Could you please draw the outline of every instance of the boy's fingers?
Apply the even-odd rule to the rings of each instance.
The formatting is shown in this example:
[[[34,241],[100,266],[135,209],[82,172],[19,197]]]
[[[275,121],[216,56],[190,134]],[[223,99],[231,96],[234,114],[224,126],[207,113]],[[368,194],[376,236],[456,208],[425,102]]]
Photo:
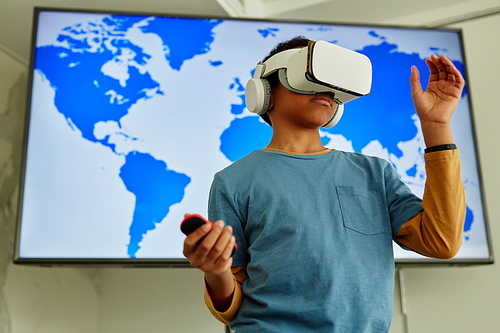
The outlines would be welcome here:
[[[204,271],[217,271],[231,264],[231,256],[233,249],[235,240],[232,234],[233,228],[229,226],[224,227],[224,222],[220,220],[211,225],[207,224],[203,225],[195,230],[186,238],[185,243],[184,255],[188,258],[192,266],[200,269]]]
[[[186,238],[185,242],[188,246],[193,248],[197,246],[200,241],[201,240],[211,231],[213,227],[210,224],[206,223],[198,228],[190,234]]]
[[[220,228],[221,224],[214,225],[214,226],[211,232],[209,233],[198,247],[195,253],[191,256],[190,261],[191,265],[200,269],[206,272],[219,272],[225,269],[229,269],[232,262],[231,254],[234,241],[234,236],[232,236],[232,228],[229,226],[223,229]],[[216,235],[218,235],[214,244],[212,238]]]
[[[410,82],[412,91],[412,95],[414,98],[419,95],[423,93],[422,87],[420,81],[420,74],[416,66],[412,66],[411,71],[411,75]]]
[[[220,220],[216,222],[215,222],[212,227],[210,231],[199,245],[203,247],[205,250],[210,251],[217,241],[223,231],[224,226],[224,222]]]
[[[224,260],[227,260],[232,257],[231,256],[234,248],[235,240],[235,236],[233,235],[232,234],[229,242],[228,242],[226,247],[220,257]]]
[[[207,257],[208,260],[213,260],[214,262],[218,260],[221,256],[230,242],[231,241],[232,233],[232,228],[231,226],[227,226],[222,232]]]
[[[231,237],[225,248],[221,254],[217,259],[214,264],[215,271],[222,271],[230,269],[232,265],[232,261],[233,259],[231,255],[232,254],[235,242],[235,237],[231,235]]]
[[[207,262],[203,265],[213,263],[217,259],[217,255],[212,254],[218,250],[216,248],[214,252],[214,247],[216,246],[219,239],[224,230],[224,221],[217,221],[212,227],[209,233],[202,239],[201,243],[198,243],[196,250],[194,254],[194,260],[199,261],[203,261]]]

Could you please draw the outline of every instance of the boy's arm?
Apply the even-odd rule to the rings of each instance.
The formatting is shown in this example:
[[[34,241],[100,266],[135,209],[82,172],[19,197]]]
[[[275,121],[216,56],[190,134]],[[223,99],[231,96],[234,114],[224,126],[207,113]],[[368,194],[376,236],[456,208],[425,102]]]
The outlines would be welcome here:
[[[461,245],[465,212],[465,197],[460,172],[459,152],[455,149],[448,150],[453,144],[453,137],[450,122],[453,114],[460,100],[464,85],[464,80],[460,72],[446,56],[431,55],[430,59],[425,59],[430,71],[428,86],[425,91],[421,88],[419,70],[412,65],[411,85],[413,102],[420,121],[426,147],[439,151],[425,153],[427,179],[422,203],[424,211],[416,215],[401,227],[396,236],[396,240],[407,247],[423,255],[439,258],[450,258],[456,255]]]
[[[235,283],[231,272],[232,260],[231,254],[232,254],[235,242],[235,238],[232,234],[233,229],[229,225],[225,227],[223,220],[218,220],[213,225],[207,223],[198,228],[187,236],[184,242],[184,254],[192,266],[201,270],[205,273],[205,278],[206,284],[211,288],[211,293],[214,297],[215,306],[219,309],[223,309],[229,306],[233,297],[233,293],[235,289]]]
[[[235,289],[235,282],[232,274],[230,270],[226,270],[221,274],[215,274],[205,273],[205,285],[208,290],[212,296],[212,301],[215,307],[218,311],[225,312],[231,305]]]
[[[241,286],[243,282],[246,278],[246,267],[231,267],[232,276],[234,283],[234,290],[230,305],[224,309],[217,309],[213,302],[213,298],[210,292],[210,287],[205,283],[205,291],[204,296],[205,302],[209,310],[215,318],[226,325],[230,325],[231,321],[235,318],[243,300],[243,295],[241,290]]]
[[[466,213],[464,187],[461,179],[459,153],[458,149],[433,152],[425,154],[427,178],[422,203],[424,211],[414,216],[399,229],[396,238],[397,242],[412,250],[425,256],[443,259],[449,259],[455,256],[460,248],[462,241],[463,227]]]

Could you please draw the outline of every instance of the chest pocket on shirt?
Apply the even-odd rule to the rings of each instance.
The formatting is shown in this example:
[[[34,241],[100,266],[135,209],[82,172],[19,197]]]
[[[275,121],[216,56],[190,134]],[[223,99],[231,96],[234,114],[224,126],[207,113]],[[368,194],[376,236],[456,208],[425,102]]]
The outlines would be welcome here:
[[[384,204],[384,200],[375,190],[351,186],[336,186],[344,227],[365,235],[376,235],[384,232],[384,225],[388,219],[388,214]]]

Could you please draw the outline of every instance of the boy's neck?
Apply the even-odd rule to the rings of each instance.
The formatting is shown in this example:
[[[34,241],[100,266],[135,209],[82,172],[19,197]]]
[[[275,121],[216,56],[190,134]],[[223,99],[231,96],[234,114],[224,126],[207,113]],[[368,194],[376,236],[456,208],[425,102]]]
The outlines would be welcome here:
[[[319,130],[313,130],[311,129],[299,131],[293,131],[285,130],[281,131],[277,128],[273,128],[273,136],[271,141],[267,148],[285,151],[295,153],[302,154],[317,153],[326,150],[321,141]]]

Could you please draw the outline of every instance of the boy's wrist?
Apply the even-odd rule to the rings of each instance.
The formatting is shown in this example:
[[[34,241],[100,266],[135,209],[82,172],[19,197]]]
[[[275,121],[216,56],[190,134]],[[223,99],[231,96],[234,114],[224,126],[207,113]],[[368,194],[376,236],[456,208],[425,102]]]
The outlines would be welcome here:
[[[449,144],[453,144],[454,141],[451,127],[449,123],[422,123],[421,126],[424,139],[426,147],[432,147]]]
[[[230,270],[229,270],[219,274],[205,273],[205,279],[206,287],[214,306],[217,311],[222,312],[226,311],[230,307],[233,297],[235,288],[235,284],[233,276]]]
[[[457,149],[456,145],[454,144],[442,144],[444,145],[439,145],[426,148],[424,151],[425,153],[429,153],[438,151],[449,150]]]

